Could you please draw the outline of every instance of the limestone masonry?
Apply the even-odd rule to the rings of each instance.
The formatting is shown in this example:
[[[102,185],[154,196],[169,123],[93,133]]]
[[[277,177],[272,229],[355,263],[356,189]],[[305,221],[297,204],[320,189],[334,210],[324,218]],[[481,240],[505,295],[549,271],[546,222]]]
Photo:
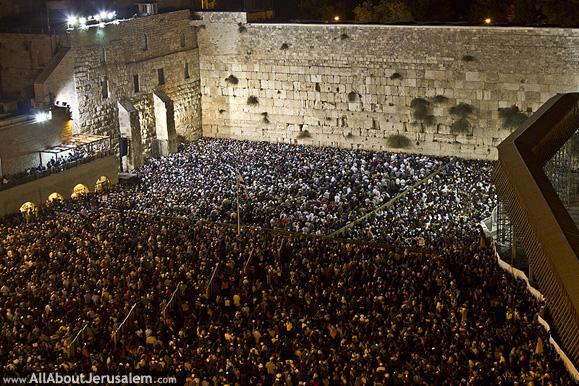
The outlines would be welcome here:
[[[410,144],[401,151],[491,159],[497,158],[496,146],[514,129],[503,125],[498,109],[515,105],[526,114],[532,113],[556,93],[577,91],[579,87],[579,29],[473,27],[265,24],[247,23],[244,13],[199,13],[201,20],[192,22],[198,29],[202,100],[203,132],[205,136],[286,142],[380,150],[390,150],[389,137],[397,134],[408,137]],[[450,114],[449,109],[462,103],[457,113]],[[257,97],[257,104],[247,104],[250,96]]]
[[[71,108],[75,130],[127,138],[130,150],[126,165],[138,165],[146,158],[174,151],[180,139],[192,140],[202,136],[244,139],[378,150],[391,150],[486,159],[496,159],[496,147],[514,128],[514,124],[534,112],[554,94],[579,90],[579,29],[425,26],[407,26],[271,24],[255,22],[262,14],[178,11],[125,21],[118,24],[71,33],[69,47],[62,47],[35,82],[36,101],[66,103]]]

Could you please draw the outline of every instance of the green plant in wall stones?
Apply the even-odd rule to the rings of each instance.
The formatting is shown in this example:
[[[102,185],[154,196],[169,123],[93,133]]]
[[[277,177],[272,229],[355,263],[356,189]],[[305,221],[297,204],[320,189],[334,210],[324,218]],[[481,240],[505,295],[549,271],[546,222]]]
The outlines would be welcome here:
[[[239,24],[238,22],[238,29],[240,33],[243,33],[247,32],[247,28],[240,22]]]
[[[424,98],[414,98],[411,102],[410,106],[413,110],[413,117],[416,121],[420,121],[429,126],[433,125],[435,122],[434,116],[431,113],[431,103]]]
[[[451,126],[451,131],[455,133],[466,133],[470,132],[472,125],[469,119],[471,118],[475,111],[473,106],[469,104],[465,103],[459,103],[458,105],[452,106],[449,110],[449,114],[453,116],[455,120]]]
[[[518,106],[512,105],[511,107],[503,108],[498,108],[499,116],[502,122],[502,127],[505,129],[516,129],[525,122],[528,118],[527,114],[526,114],[519,110]]]
[[[225,78],[225,81],[229,84],[233,85],[237,85],[239,82],[238,78],[232,74]]]
[[[262,119],[263,123],[268,124],[270,123],[268,112],[264,112],[261,114],[263,118]]]
[[[299,130],[301,131],[297,134],[297,138],[299,139],[310,138],[311,136],[310,132],[307,130]]]
[[[396,149],[405,148],[409,147],[411,142],[409,138],[403,135],[399,134],[393,134],[395,135],[390,135],[387,140],[390,147]]]
[[[463,61],[466,62],[472,62],[476,61],[476,58],[474,56],[470,55],[464,55],[462,58]]]
[[[254,106],[259,104],[259,101],[257,97],[252,95],[250,96],[249,96],[247,100],[247,104],[251,106]]]
[[[401,74],[397,72],[393,73],[390,77],[391,80],[401,80],[403,78]]]
[[[448,99],[446,96],[442,95],[436,95],[433,99],[434,103],[440,104],[445,103],[449,100]]]
[[[348,101],[352,103],[357,101],[358,97],[359,96],[357,92],[353,91],[351,91],[348,95]]]
[[[345,40],[349,39],[349,35],[345,33],[342,33],[340,36],[340,38],[342,41]]]
[[[287,43],[283,43],[280,48],[282,50],[287,50],[289,49],[289,45]]]

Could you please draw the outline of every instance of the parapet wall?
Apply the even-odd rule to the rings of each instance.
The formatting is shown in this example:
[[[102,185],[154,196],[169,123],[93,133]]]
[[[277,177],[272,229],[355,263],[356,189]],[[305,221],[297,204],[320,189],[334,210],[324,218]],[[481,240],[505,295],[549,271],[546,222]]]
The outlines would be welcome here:
[[[410,139],[408,146],[398,150],[439,155],[454,155],[471,158],[493,159],[497,157],[496,146],[515,129],[504,125],[498,109],[515,105],[526,114],[534,112],[551,97],[558,93],[578,91],[579,87],[579,29],[410,26],[260,24],[247,24],[245,13],[200,13],[201,20],[192,22],[198,30],[204,136],[299,143],[379,150],[393,150],[389,137],[397,133]],[[469,105],[473,113],[453,116],[448,109],[461,103]],[[248,96],[256,96],[258,105],[248,104]],[[225,81],[231,74],[236,78],[233,82]]]

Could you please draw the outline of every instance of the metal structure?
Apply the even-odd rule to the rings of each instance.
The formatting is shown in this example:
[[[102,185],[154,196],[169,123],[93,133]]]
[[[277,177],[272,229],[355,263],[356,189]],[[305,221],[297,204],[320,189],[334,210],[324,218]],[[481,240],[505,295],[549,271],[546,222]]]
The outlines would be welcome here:
[[[516,131],[498,146],[499,157],[494,176],[499,196],[511,221],[516,240],[524,249],[527,256],[532,279],[544,296],[554,331],[568,355],[575,364],[579,363],[579,251],[579,232],[564,204],[567,196],[565,184],[569,179],[565,175],[569,157],[565,149],[560,156],[556,155],[579,128],[579,93],[557,95],[546,103]],[[552,184],[545,171],[550,174],[550,168],[555,168],[555,179]],[[564,192],[560,197],[558,190]],[[551,165],[544,169],[551,160]]]
[[[579,150],[577,147],[579,138],[579,132],[576,131],[572,137],[562,146],[546,164],[544,168],[546,174],[565,207],[570,208],[577,200],[577,171],[578,159],[577,154]]]

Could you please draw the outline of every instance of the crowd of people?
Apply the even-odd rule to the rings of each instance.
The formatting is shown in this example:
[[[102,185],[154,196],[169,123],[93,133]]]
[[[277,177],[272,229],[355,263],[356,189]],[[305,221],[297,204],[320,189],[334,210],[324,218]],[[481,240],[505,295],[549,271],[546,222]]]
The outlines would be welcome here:
[[[491,178],[492,164],[488,162],[456,159],[441,172],[413,190],[384,210],[348,229],[345,233],[348,237],[369,240],[376,240],[401,245],[435,247],[437,243],[446,238],[456,239],[471,238],[479,232],[481,221],[490,216],[497,203],[497,198]]]
[[[37,372],[117,374],[131,373],[176,376],[179,384],[195,385],[238,384],[304,385],[427,384],[573,384],[535,317],[543,306],[528,293],[525,286],[498,267],[491,245],[476,230],[475,221],[495,200],[486,174],[491,165],[459,160],[442,160],[426,157],[228,141],[201,140],[176,155],[151,162],[139,170],[140,184],[119,187],[105,196],[91,195],[41,208],[39,216],[27,222],[8,217],[0,222],[0,373],[24,375]],[[385,226],[369,222],[372,239],[388,242],[382,244],[320,236],[366,213],[413,185],[381,218]],[[238,235],[231,214],[236,189],[237,169],[250,196],[244,199],[246,225]],[[305,220],[294,227],[270,222],[288,216],[299,222],[296,212],[314,213],[311,230]],[[336,204],[344,206],[342,213],[354,213],[323,223]],[[350,236],[369,238],[360,225],[355,225]],[[243,164],[250,157],[260,158],[261,162]],[[430,182],[415,184],[431,173]],[[404,237],[429,242],[415,244]]]
[[[238,180],[242,223],[269,228],[315,234],[326,234],[373,210],[441,166],[445,160],[421,155],[383,153],[333,148],[325,148],[228,140],[201,139],[183,148],[180,152],[164,158],[152,160],[137,171],[143,183],[110,197],[110,206],[155,214],[186,216],[191,218],[236,223]]]
[[[67,151],[59,155],[54,155],[47,160],[34,167],[27,168],[21,172],[9,175],[2,176],[0,187],[0,190],[5,189],[18,184],[24,181],[41,177],[48,174],[56,173],[71,167],[77,163],[97,154],[106,153],[109,151],[108,146],[101,145],[97,147],[92,151],[85,147],[77,147]]]

